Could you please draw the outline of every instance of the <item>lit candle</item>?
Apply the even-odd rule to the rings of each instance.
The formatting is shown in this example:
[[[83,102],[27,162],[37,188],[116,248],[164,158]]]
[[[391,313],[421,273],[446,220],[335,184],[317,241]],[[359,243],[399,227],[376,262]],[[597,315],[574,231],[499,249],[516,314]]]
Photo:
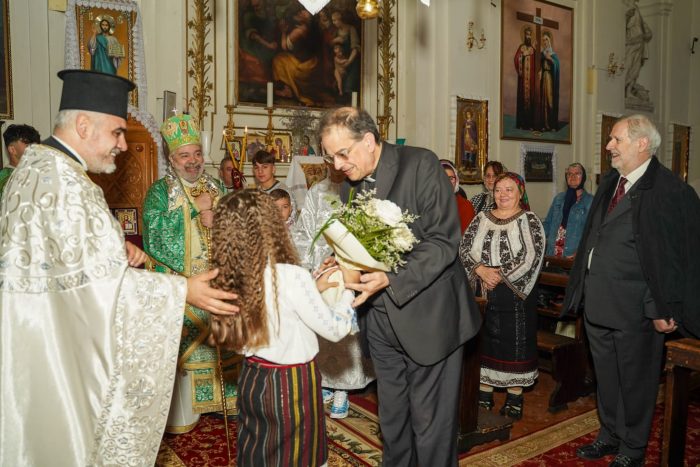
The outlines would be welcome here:
[[[243,145],[242,146],[241,164],[245,161],[247,154],[248,145],[247,142],[247,135],[248,131],[247,126],[245,126],[244,131]]]
[[[352,92],[351,100],[352,104],[352,107],[357,107],[358,101],[358,93],[356,92]]]
[[[267,107],[272,109],[273,105],[273,83],[271,82],[267,82]]]

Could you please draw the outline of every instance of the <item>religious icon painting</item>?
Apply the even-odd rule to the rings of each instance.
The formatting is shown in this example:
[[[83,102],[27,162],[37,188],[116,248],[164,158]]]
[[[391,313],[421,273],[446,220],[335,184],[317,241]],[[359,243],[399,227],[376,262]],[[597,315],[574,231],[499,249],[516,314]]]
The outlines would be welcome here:
[[[117,75],[128,79],[137,83],[137,88],[130,93],[130,103],[138,107],[138,94],[140,79],[135,75],[134,44],[134,29],[137,17],[138,5],[133,5],[127,9],[121,10],[106,8],[97,2],[86,0],[74,0],[75,4],[78,48],[80,68],[84,70],[90,70]]]
[[[488,101],[466,99],[458,97],[457,102],[456,136],[455,147],[455,166],[458,170],[459,183],[470,184],[478,184],[482,183],[483,168],[488,160]]]
[[[507,139],[571,143],[573,63],[573,9],[540,0],[502,0],[501,99],[501,138]]]
[[[114,211],[115,216],[120,224],[125,235],[138,235],[137,208],[115,208]]]
[[[600,141],[599,166],[596,175],[596,184],[600,184],[600,176],[608,172],[612,168],[611,163],[611,157],[609,152],[606,148],[609,141],[613,126],[620,117],[620,115],[614,115],[600,114]]]
[[[671,166],[672,172],[678,176],[682,180],[686,182],[688,181],[688,169],[690,149],[691,127],[686,125],[672,123],[672,149],[671,153],[672,157]]]
[[[10,37],[9,5],[7,0],[0,0],[0,39],[0,62],[3,68],[0,72],[0,118],[12,120],[14,115],[13,108],[12,75]],[[2,161],[0,161],[0,169],[2,166]]]

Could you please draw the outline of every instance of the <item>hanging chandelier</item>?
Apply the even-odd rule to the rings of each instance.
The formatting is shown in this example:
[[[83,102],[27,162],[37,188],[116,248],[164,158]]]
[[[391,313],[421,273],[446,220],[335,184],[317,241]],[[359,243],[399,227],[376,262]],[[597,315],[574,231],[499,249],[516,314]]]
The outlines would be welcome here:
[[[372,19],[377,17],[380,13],[379,6],[380,0],[358,0],[356,7],[356,11],[359,17],[364,20]]]

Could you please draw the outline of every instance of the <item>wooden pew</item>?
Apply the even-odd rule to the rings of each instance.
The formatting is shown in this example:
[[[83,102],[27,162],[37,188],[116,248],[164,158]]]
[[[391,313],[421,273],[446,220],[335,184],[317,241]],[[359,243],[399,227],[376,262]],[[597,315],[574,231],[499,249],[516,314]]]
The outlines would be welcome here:
[[[560,319],[561,303],[551,302],[544,306],[538,305],[538,323],[537,344],[539,355],[539,369],[551,374],[556,383],[555,387],[550,395],[548,408],[550,412],[556,412],[566,408],[568,402],[572,402],[578,398],[591,393],[594,389],[591,367],[589,362],[582,317]],[[556,257],[545,257],[545,264],[538,280],[538,285],[551,291],[558,291],[563,297],[568,281],[568,270],[572,268],[573,260]],[[560,321],[569,324],[573,332],[568,336],[557,333],[557,325]],[[551,268],[560,268],[562,272],[547,272]]]

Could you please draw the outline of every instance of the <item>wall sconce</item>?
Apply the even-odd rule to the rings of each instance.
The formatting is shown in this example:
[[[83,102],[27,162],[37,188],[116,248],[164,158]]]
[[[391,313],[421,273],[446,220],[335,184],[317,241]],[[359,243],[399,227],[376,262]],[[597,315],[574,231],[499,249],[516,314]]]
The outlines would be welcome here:
[[[468,25],[468,33],[466,41],[466,45],[469,52],[475,45],[478,49],[482,49],[484,47],[486,39],[482,28],[481,34],[478,40],[475,37],[473,31],[474,22],[469,20]]]
[[[610,52],[607,68],[608,77],[614,77],[621,73],[625,70],[624,66],[624,62],[618,63],[615,59],[615,54]]]
[[[695,52],[695,45],[697,41],[698,43],[698,38],[694,36],[691,42],[691,49],[690,47],[691,54],[694,54]]]
[[[358,15],[361,19],[366,20],[375,18],[379,16],[379,0],[358,0],[356,7],[356,11]]]

